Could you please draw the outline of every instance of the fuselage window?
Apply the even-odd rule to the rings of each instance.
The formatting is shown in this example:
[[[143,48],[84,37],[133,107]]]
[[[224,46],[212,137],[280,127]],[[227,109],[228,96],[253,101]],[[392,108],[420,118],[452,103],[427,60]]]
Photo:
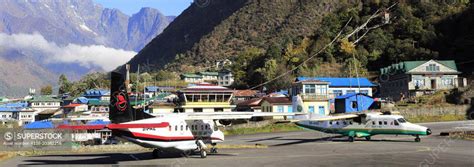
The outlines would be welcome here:
[[[382,121],[379,121],[379,125],[382,125]]]
[[[204,130],[204,126],[202,124],[201,126],[201,130]]]
[[[338,122],[337,120],[336,125],[339,125],[339,121]]]
[[[375,125],[376,124],[375,121],[372,121],[372,124]]]
[[[206,125],[206,129],[209,130],[210,128],[210,126],[208,125]]]
[[[179,126],[175,125],[175,131],[178,131],[178,127]]]
[[[181,131],[185,130],[183,129],[183,125],[181,125],[180,128]]]
[[[172,131],[172,127],[170,125],[169,127],[169,131]]]
[[[188,131],[189,127],[190,126],[186,125],[186,131]]]
[[[345,121],[342,122],[344,123],[342,124],[347,125],[347,122]]]
[[[394,124],[395,126],[399,126],[399,124],[395,119]]]
[[[334,123],[331,121],[328,123],[331,125]]]
[[[387,121],[384,121],[384,125],[388,125]]]
[[[354,123],[351,121],[349,121],[349,124],[352,125]]]

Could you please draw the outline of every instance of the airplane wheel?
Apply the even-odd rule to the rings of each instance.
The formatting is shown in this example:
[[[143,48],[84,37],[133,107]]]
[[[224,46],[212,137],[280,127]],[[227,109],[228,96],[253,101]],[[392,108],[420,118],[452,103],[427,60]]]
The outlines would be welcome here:
[[[202,158],[206,158],[207,156],[207,152],[206,151],[202,149],[200,152],[201,159]]]
[[[158,158],[159,156],[160,151],[158,149],[154,149],[152,153],[153,158]]]
[[[353,136],[349,136],[349,142],[354,142],[354,137]]]
[[[368,142],[369,140],[370,142],[371,138],[370,136],[366,136],[365,138]]]
[[[216,148],[211,148],[210,152],[215,154],[218,153],[218,149]]]
[[[415,137],[415,142],[420,142],[421,140],[418,136],[416,139]]]

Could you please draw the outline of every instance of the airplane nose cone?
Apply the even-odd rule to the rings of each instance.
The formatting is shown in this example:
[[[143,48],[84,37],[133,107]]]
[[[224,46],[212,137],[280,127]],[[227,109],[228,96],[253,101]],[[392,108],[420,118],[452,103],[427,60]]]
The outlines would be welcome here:
[[[431,129],[428,128],[426,131],[427,135],[431,135],[432,133]]]

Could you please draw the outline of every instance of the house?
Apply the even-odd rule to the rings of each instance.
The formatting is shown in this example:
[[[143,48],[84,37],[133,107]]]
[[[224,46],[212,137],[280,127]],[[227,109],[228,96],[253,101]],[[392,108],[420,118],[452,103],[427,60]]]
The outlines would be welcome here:
[[[97,99],[91,99],[93,100],[89,100],[87,105],[88,107],[88,111],[92,112],[91,113],[90,116],[95,117],[103,117],[108,116],[109,108],[110,101],[99,100]]]
[[[458,71],[455,61],[449,60],[442,61],[440,60],[428,60],[426,61],[406,61],[391,65],[387,67],[380,69],[380,77],[381,96],[392,99],[396,101],[401,100],[405,98],[418,96],[433,93],[439,90],[443,90],[463,87],[467,86],[467,80],[457,76],[462,73]]]
[[[262,98],[255,98],[247,100],[241,102],[237,104],[235,110],[238,111],[257,112],[261,112],[261,107],[260,103],[262,100]]]
[[[72,103],[68,105],[62,107],[63,109],[63,111],[64,115],[68,115],[70,113],[80,112],[84,112],[88,111],[88,106],[86,104],[82,104]]]
[[[33,99],[29,100],[29,105],[34,111],[35,109],[34,115],[38,114],[46,110],[56,110],[60,109],[62,101],[62,100],[48,96],[34,96]]]
[[[182,80],[183,80],[187,83],[199,83],[203,82],[203,76],[196,74],[191,73],[188,73],[180,75],[181,79]]]
[[[221,86],[231,86],[233,84],[234,80],[233,74],[232,74],[230,70],[222,69],[224,70],[219,71],[218,74],[218,85]]]
[[[351,93],[361,93],[365,94],[369,96],[373,96],[373,92],[372,90],[375,86],[377,86],[372,83],[366,78],[341,78],[321,77],[298,77],[295,81],[295,82],[307,80],[317,80],[327,82],[329,83],[328,94],[329,92],[329,99],[333,99],[338,96]]]
[[[298,80],[293,83],[289,94],[291,95],[293,106],[293,112],[302,112],[319,115],[329,115],[329,91],[328,93],[329,86],[329,82],[319,80],[311,79],[307,79],[303,80]]]
[[[216,69],[222,69],[227,67],[231,65],[232,65],[232,61],[228,60],[230,59],[224,59],[226,60],[216,61]]]
[[[365,94],[361,93],[349,93],[335,98],[335,113],[345,113],[360,112],[368,110],[372,106],[374,102],[373,98]]]
[[[238,104],[240,103],[254,98],[258,96],[257,95],[259,91],[255,90],[252,90],[249,89],[245,90],[236,90],[234,91],[234,95],[232,100],[233,104]]]
[[[35,120],[34,116],[34,112],[35,111],[30,108],[28,108],[28,104],[24,102],[20,102],[16,103],[11,103],[0,105],[0,121],[3,125],[9,122],[18,122],[18,125],[21,126],[24,124],[27,124],[34,121]]]
[[[236,106],[231,104],[231,100],[233,95],[234,90],[229,89],[225,87],[209,84],[197,84],[183,89],[178,95],[183,102],[184,100],[184,105],[177,106],[185,112],[230,112]]]
[[[277,112],[284,113],[282,112],[289,113],[293,112],[292,103],[292,101],[287,97],[264,97],[261,101],[260,103],[262,112]],[[276,119],[287,119],[283,116],[274,116],[271,118]]]
[[[84,97],[88,99],[93,99],[106,100],[110,100],[110,91],[101,89],[90,89],[92,90],[88,90],[83,94],[83,98]]]

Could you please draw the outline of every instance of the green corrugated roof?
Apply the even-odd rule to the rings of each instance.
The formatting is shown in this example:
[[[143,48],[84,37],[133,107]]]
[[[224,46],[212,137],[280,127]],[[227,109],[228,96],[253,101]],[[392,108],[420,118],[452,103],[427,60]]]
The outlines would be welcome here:
[[[213,76],[218,76],[218,72],[198,72],[202,75]]]
[[[31,100],[29,101],[34,102],[62,102],[62,100],[54,98],[50,96],[36,96]]]
[[[394,73],[405,73],[427,62],[431,60],[427,60],[425,61],[406,61],[395,64],[389,65],[391,66],[385,67],[380,69],[381,74]],[[434,61],[450,68],[457,71],[457,69],[456,64],[454,60],[441,60],[443,61],[438,60],[434,60]]]
[[[202,78],[202,76],[200,75],[195,74],[191,73],[186,73],[181,75],[183,76],[181,77],[192,78]]]
[[[107,106],[111,103],[110,102],[106,100],[91,99],[88,101],[88,105],[101,106]]]

